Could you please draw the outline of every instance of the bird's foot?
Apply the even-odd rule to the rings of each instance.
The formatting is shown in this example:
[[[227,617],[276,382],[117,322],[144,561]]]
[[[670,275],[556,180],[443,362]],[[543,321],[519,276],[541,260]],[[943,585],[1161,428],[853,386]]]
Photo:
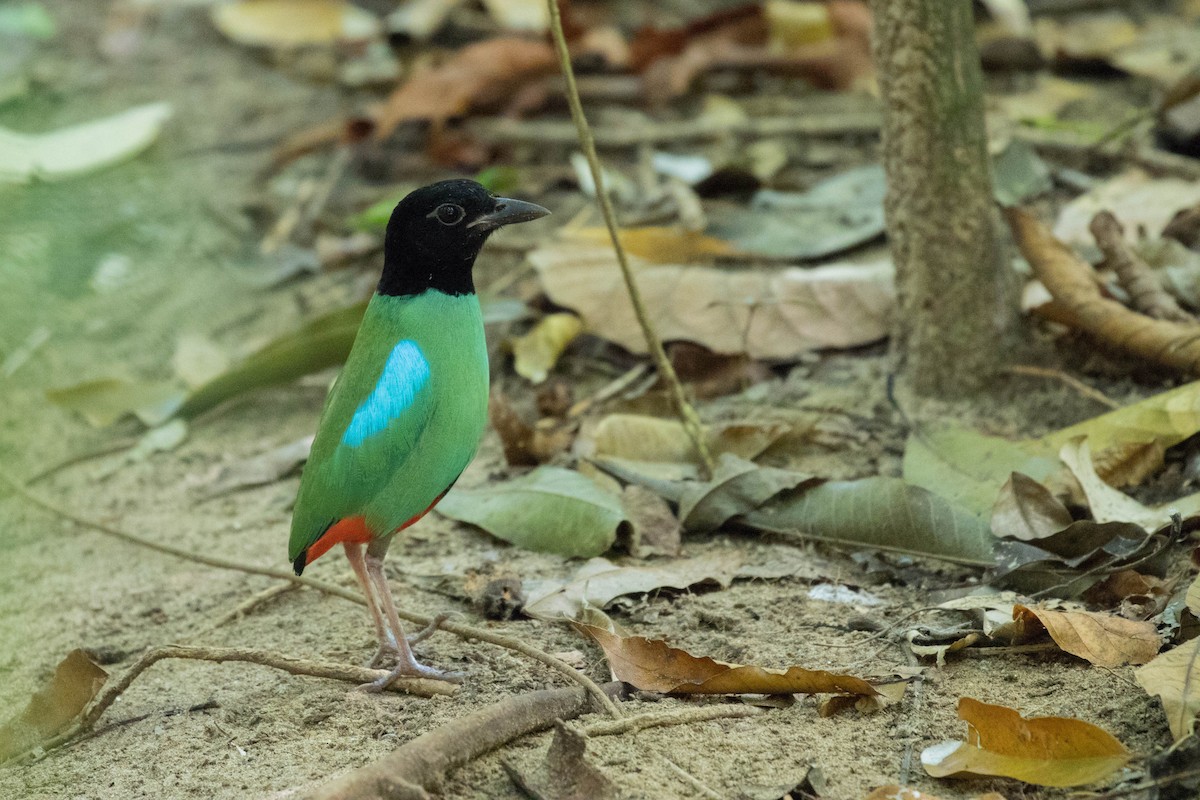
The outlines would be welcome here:
[[[401,654],[393,639],[389,635],[389,642],[378,646],[375,653],[365,666],[374,669],[379,669],[391,666],[401,662]],[[406,640],[410,648],[432,636],[443,623],[456,612],[443,612],[434,617],[423,629],[407,637]]]
[[[385,675],[375,681],[360,685],[359,690],[368,693],[378,693],[383,691],[396,680],[400,678],[421,678],[444,681],[457,684],[463,682],[464,676],[458,673],[444,671],[418,663],[409,653],[408,660],[403,659]]]

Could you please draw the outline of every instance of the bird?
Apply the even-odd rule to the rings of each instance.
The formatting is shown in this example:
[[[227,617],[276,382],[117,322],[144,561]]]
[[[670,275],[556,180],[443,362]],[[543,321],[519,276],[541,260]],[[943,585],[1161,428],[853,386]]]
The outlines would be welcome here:
[[[486,426],[490,371],[482,315],[471,272],[485,240],[499,227],[539,219],[551,212],[535,203],[495,196],[474,180],[456,179],[434,183],[409,193],[395,206],[385,230],[382,275],[367,306],[346,363],[328,393],[294,506],[288,554],[296,574],[340,543],[365,596],[379,644],[370,667],[392,666],[387,675],[361,688],[379,692],[401,675],[461,682],[462,676],[422,664],[415,657],[411,646],[432,633],[438,622],[409,639],[404,635],[382,563],[395,534],[420,520],[442,499],[474,457]]]

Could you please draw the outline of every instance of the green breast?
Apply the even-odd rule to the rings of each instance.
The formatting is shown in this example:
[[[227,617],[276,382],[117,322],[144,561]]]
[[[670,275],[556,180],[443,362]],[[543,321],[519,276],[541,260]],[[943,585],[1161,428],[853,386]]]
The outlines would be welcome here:
[[[347,362],[327,400],[297,498],[289,549],[294,557],[317,538],[331,522],[361,514],[375,535],[384,537],[426,509],[458,476],[474,456],[487,421],[488,363],[480,306],[475,295],[451,296],[432,290],[416,296],[373,296]]]

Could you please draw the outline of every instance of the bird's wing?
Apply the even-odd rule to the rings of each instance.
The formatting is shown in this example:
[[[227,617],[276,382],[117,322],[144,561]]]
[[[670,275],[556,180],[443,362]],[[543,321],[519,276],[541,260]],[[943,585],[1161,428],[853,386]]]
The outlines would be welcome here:
[[[438,395],[429,364],[419,345],[409,338],[394,344],[390,351],[353,353],[326,403],[308,463],[305,468],[295,508],[289,549],[292,560],[315,542],[333,524],[345,518],[367,514],[377,497],[388,488],[418,448],[434,411]],[[406,514],[408,505],[414,505],[409,517],[425,509],[414,506],[430,501],[419,496],[408,500],[402,496],[388,499],[398,516]],[[373,535],[386,534],[382,523],[366,520]],[[383,364],[382,369],[364,371],[357,366],[374,362]]]

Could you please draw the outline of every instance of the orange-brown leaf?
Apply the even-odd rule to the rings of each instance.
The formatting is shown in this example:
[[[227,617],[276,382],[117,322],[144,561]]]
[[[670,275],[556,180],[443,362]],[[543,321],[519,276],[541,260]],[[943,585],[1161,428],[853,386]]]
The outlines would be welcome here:
[[[1078,719],[1058,717],[1025,718],[1013,709],[964,697],[959,700],[959,716],[968,723],[967,742],[946,741],[927,748],[921,755],[923,767],[934,777],[959,776],[998,776],[1014,778],[1037,785],[1061,787],[1082,785],[1104,779],[1119,770],[1132,756],[1115,737],[1098,727]]]
[[[552,46],[544,41],[518,37],[497,37],[466,46],[440,65],[419,69],[392,94],[379,114],[375,134],[378,139],[386,139],[400,123],[421,120],[437,123],[479,108],[494,107],[510,100],[524,84],[553,73],[559,66]]]
[[[834,693],[876,697],[879,693],[871,684],[860,678],[798,667],[781,670],[724,663],[708,657],[697,657],[660,641],[637,636],[624,637],[598,627],[573,622],[577,629],[593,638],[602,648],[616,678],[643,690],[677,694],[796,694]]]
[[[1080,611],[1059,611],[1015,605],[1013,612],[1014,620],[1025,626],[1026,633],[1035,634],[1044,629],[1061,649],[1099,666],[1116,666],[1128,664],[1144,664],[1153,659],[1162,644],[1153,623],[1127,619],[1109,614]]]
[[[77,649],[70,652],[59,664],[49,684],[34,694],[21,714],[0,726],[0,762],[38,745],[61,730],[85,708],[108,677],[106,671],[92,661],[84,651]]]

